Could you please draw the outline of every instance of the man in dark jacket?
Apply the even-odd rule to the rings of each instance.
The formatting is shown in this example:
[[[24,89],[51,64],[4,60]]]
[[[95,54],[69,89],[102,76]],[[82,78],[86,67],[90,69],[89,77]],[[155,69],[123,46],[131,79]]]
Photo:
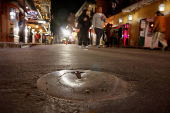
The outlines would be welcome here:
[[[89,12],[86,8],[85,11],[84,9],[82,14],[78,19],[78,24],[80,25],[78,25],[80,28],[80,32],[79,30],[80,35],[79,40],[79,46],[81,49],[82,43],[83,40],[83,44],[86,49],[87,47],[87,41],[88,35],[88,31],[90,27],[90,22],[89,15],[88,17]]]

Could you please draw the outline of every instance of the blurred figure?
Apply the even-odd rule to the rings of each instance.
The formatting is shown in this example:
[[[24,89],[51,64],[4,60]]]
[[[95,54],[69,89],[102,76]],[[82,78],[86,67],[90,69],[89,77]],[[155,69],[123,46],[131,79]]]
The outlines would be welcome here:
[[[111,35],[110,42],[111,42],[110,45],[112,48],[114,41],[114,33],[115,35],[114,30],[115,32],[114,26],[113,28],[111,23],[110,37]]]
[[[51,46],[53,43],[53,37],[51,37]]]
[[[123,46],[121,42],[122,34],[122,27],[120,26],[118,26],[118,47],[119,47],[121,43],[121,46]]]
[[[24,28],[24,17],[21,17],[21,18],[18,24],[19,28],[19,42],[24,42],[24,30],[23,32]]]
[[[84,9],[82,15],[78,18],[78,22],[79,26],[81,25],[79,33],[79,46],[81,49],[82,43],[83,40],[83,44],[85,48],[87,48],[87,44],[88,38],[87,40],[88,36],[88,31],[90,27],[90,20],[88,14],[89,16],[89,12],[86,8],[85,11]]]
[[[111,30],[111,27],[112,25],[108,23],[106,27],[106,31],[107,41],[106,45],[108,48],[111,44],[111,32],[110,34]]]
[[[100,45],[100,41],[101,35],[102,37],[104,23],[107,22],[106,17],[102,12],[102,7],[98,7],[98,13],[95,13],[93,17],[93,22],[92,20],[93,27],[95,30],[96,36],[97,34],[96,39],[96,45],[99,49],[100,47],[99,43]]]
[[[29,43],[32,43],[32,38],[33,34],[30,30],[29,41]]]
[[[74,28],[75,23],[74,25],[75,19],[75,14],[71,13],[70,12],[70,17],[69,15],[68,20],[69,24],[71,24]]]
[[[51,34],[48,38],[48,44],[52,44],[52,37]]]
[[[113,33],[114,45],[118,45],[117,44],[118,35],[116,30],[114,30]]]
[[[105,47],[106,37],[107,39],[105,32],[106,34],[106,26],[105,28],[104,26],[102,35],[103,41],[103,47]]]
[[[35,43],[39,43],[39,35],[40,34],[36,33],[35,38]]]
[[[159,10],[158,12],[157,10],[156,14],[156,18],[155,18],[153,27],[152,32],[153,36],[152,43],[150,48],[153,49],[157,40],[159,40],[163,46],[162,51],[169,49],[168,48],[167,41],[164,39],[166,30],[166,20],[162,15]]]

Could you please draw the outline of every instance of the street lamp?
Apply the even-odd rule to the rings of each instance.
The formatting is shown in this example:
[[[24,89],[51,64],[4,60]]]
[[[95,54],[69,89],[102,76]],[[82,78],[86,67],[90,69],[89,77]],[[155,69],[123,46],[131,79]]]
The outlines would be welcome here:
[[[28,26],[29,29],[31,29],[31,26]]]
[[[119,18],[119,23],[122,23],[123,21],[123,19],[121,18]]]
[[[159,11],[164,11],[165,10],[165,6],[164,3],[161,3],[159,6]]]
[[[129,15],[128,18],[130,21],[134,18],[133,17],[132,15]]]

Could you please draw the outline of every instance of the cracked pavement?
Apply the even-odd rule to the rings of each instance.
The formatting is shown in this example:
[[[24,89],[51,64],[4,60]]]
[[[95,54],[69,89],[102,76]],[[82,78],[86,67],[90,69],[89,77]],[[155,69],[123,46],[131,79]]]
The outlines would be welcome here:
[[[0,49],[0,103],[0,113],[170,113],[170,67],[170,51],[166,51],[164,52],[157,50],[129,49],[131,48],[102,48],[98,49],[94,47],[89,47],[88,51],[84,51],[83,48],[81,49],[76,45],[43,45],[39,46],[35,46],[30,48],[4,49]],[[56,98],[48,95],[38,89],[36,83],[39,78],[51,72],[59,71],[62,70],[91,70],[99,72],[105,72],[109,74],[112,74],[128,83],[135,85],[132,89],[134,93],[127,97],[110,99],[98,101],[78,101],[62,99]]]

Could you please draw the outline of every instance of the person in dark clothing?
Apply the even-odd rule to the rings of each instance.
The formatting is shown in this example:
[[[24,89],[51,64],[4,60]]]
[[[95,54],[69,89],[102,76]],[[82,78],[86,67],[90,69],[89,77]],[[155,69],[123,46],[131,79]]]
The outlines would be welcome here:
[[[19,31],[19,42],[24,42],[24,17],[21,17],[21,19],[18,23]]]
[[[32,43],[32,38],[33,34],[30,30],[29,41],[29,43]]]
[[[82,41],[85,48],[87,48],[87,44],[88,38],[87,40],[88,36],[88,31],[90,27],[90,22],[89,15],[88,17],[89,12],[86,8],[85,11],[84,9],[82,14],[78,19],[78,23],[80,27],[81,25],[80,29],[79,34],[80,32],[79,36],[80,34],[79,41],[79,46],[81,49],[82,43]]]
[[[107,41],[107,47],[111,46],[112,48],[112,43],[113,41],[111,37],[112,37],[111,34],[111,32],[112,24],[110,24],[108,23],[106,27],[106,31]]]
[[[120,25],[118,28],[118,48],[120,46],[120,42],[122,37],[122,27]]]

